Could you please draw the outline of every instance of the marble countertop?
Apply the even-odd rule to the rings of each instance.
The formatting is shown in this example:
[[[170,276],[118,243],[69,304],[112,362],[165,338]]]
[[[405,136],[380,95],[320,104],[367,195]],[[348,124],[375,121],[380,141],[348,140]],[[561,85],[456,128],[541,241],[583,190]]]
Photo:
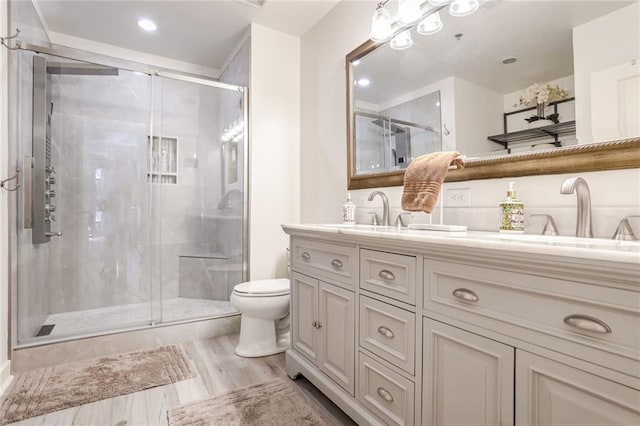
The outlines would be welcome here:
[[[522,254],[540,255],[572,258],[591,259],[599,261],[634,264],[640,268],[640,241],[621,241],[609,239],[543,236],[530,234],[504,234],[497,232],[482,232],[478,231],[456,232],[427,231],[404,228],[364,225],[347,226],[328,224],[285,224],[281,226],[287,234],[326,237],[336,236],[347,240],[361,238],[392,242],[422,243],[450,248],[457,247],[462,248],[516,252]]]

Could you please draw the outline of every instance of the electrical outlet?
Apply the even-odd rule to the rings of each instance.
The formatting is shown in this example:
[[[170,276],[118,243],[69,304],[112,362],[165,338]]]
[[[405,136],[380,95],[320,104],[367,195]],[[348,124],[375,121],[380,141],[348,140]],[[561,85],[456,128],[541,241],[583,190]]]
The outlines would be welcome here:
[[[467,207],[471,205],[471,197],[470,188],[451,188],[445,190],[445,200],[444,207]]]

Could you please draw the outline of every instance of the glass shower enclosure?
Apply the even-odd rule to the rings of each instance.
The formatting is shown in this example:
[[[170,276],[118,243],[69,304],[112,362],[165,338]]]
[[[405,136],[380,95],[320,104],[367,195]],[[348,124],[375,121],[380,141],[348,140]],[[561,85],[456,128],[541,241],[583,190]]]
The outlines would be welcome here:
[[[246,203],[245,155],[247,144],[246,89],[212,81],[163,73],[148,73],[25,50],[12,53],[11,83],[14,115],[12,119],[13,150],[22,174],[17,201],[17,250],[16,315],[18,344],[28,344],[151,326],[156,324],[238,314],[228,301],[234,285],[246,279],[247,208]]]

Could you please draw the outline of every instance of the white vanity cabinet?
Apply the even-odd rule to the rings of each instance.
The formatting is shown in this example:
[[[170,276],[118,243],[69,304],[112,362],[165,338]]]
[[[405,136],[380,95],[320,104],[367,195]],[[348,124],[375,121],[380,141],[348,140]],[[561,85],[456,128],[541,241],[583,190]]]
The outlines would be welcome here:
[[[316,365],[327,375],[352,395],[354,394],[355,384],[354,362],[355,358],[354,344],[355,326],[355,298],[354,293],[337,286],[294,272],[292,276],[292,311],[298,313],[292,317],[292,346]]]
[[[515,349],[507,345],[445,324],[425,317],[423,329],[423,423],[433,425],[453,425],[500,426],[513,425],[514,419],[513,402]]]
[[[516,425],[535,425],[562,426],[603,425],[611,426],[618,425],[636,425],[640,423],[640,394],[637,390],[555,361],[523,351],[518,350],[516,360]]]
[[[581,245],[571,248],[497,241],[494,236],[445,237],[406,231],[373,231],[369,228],[342,229],[309,225],[293,225],[283,227],[292,237],[292,349],[286,353],[286,369],[291,378],[301,373],[358,423],[364,425],[586,425],[640,425],[640,246],[590,250]]]

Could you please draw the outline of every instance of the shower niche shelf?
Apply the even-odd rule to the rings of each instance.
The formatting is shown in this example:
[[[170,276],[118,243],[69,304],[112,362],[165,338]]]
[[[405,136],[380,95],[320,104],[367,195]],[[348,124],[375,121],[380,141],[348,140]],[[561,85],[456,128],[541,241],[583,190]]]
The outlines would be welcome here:
[[[177,167],[178,163],[177,155],[178,151],[178,139],[170,137],[148,137],[148,151],[150,155],[149,165],[150,169],[147,173],[147,179],[149,183],[170,184],[177,184],[178,178],[178,171]]]

